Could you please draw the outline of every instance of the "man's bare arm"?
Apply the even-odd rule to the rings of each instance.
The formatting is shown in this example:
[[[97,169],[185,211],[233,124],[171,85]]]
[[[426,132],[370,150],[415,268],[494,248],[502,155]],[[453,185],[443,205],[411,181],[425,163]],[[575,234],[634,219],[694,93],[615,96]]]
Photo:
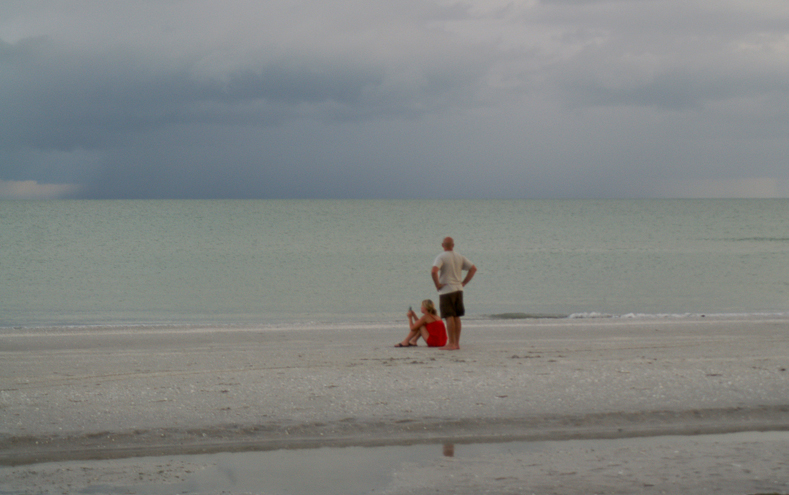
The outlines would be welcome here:
[[[432,267],[431,275],[434,282],[434,284],[437,290],[440,290],[443,286],[444,285],[440,283],[439,278],[439,269],[436,265]]]
[[[468,271],[467,275],[463,281],[462,284],[464,287],[470,282],[477,270],[476,266],[472,264],[472,266]]]

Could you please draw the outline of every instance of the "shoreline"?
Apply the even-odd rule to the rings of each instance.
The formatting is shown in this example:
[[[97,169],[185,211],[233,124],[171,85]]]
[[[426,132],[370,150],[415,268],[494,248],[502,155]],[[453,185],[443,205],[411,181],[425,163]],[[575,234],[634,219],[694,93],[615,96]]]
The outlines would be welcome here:
[[[209,321],[179,322],[136,322],[74,323],[45,323],[25,325],[13,324],[0,325],[0,335],[20,337],[27,335],[100,331],[108,332],[132,331],[136,332],[185,331],[208,332],[237,331],[285,331],[318,330],[382,329],[400,328],[403,318],[391,316],[387,318],[374,316],[343,320],[338,318],[301,320],[284,320],[263,324],[251,321],[237,321],[229,323],[218,323]],[[464,325],[475,326],[520,326],[554,324],[573,324],[578,322],[601,323],[618,323],[669,322],[673,323],[715,321],[758,321],[789,322],[789,312],[781,311],[671,313],[636,313],[610,314],[593,311],[565,314],[512,312],[466,315],[463,319]]]
[[[373,330],[350,328],[329,332],[312,329],[209,328],[193,332],[160,330],[141,333],[104,330],[0,334],[0,405],[6,420],[0,428],[0,464],[7,466],[49,461],[195,453],[350,446],[407,445],[453,441],[457,443],[635,437],[789,430],[788,322],[782,319],[698,319],[688,320],[542,320],[491,322],[475,320],[464,328],[460,351],[450,352],[424,348],[396,349],[390,347],[404,336],[405,325],[383,325]]]

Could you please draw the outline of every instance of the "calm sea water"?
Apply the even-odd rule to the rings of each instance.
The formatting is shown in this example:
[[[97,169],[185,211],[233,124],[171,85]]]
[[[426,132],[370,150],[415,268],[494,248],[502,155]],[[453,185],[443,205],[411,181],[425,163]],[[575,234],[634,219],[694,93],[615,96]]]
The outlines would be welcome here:
[[[230,324],[335,324],[402,320],[407,307],[436,296],[429,272],[444,235],[454,236],[457,250],[475,262],[479,271],[466,291],[467,317],[584,316],[735,314],[789,314],[789,200],[515,200],[511,201],[329,200],[265,200],[245,201],[0,201],[0,327],[81,325]]]

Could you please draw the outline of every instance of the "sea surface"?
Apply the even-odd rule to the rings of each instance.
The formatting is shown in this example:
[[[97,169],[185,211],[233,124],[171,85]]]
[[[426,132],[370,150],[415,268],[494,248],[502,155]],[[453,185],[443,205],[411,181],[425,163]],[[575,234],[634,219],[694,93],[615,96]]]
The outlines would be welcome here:
[[[427,298],[438,299],[429,272],[444,235],[454,236],[458,250],[479,268],[465,295],[468,319],[553,317],[560,318],[680,318],[704,315],[732,316],[789,315],[789,199],[726,200],[367,200],[0,201],[0,328],[64,326],[123,325],[337,325],[403,321],[406,310]]]

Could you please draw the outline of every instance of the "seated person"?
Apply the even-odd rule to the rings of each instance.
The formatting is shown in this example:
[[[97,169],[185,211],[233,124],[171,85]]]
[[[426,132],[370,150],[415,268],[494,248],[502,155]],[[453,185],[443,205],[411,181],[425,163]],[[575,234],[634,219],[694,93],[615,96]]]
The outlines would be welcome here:
[[[438,315],[433,302],[429,299],[422,301],[421,309],[422,317],[418,319],[416,313],[411,310],[407,313],[409,321],[410,332],[404,340],[394,347],[404,347],[417,346],[417,342],[420,336],[423,338],[429,347],[441,347],[447,344],[447,334],[445,326],[443,322]]]

